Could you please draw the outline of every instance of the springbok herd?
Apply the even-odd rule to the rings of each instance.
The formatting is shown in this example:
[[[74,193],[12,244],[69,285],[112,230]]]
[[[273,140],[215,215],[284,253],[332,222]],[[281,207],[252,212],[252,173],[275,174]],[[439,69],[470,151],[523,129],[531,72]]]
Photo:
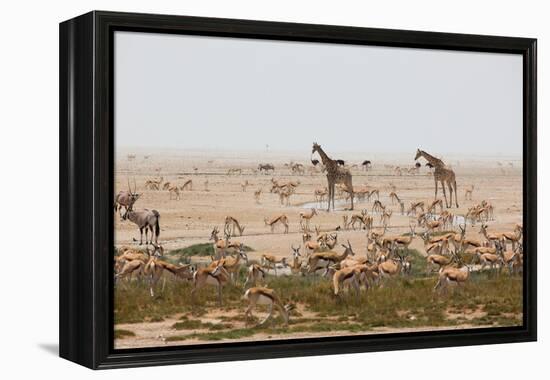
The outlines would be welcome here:
[[[522,274],[523,258],[521,191],[521,176],[510,179],[499,170],[487,170],[501,179],[484,179],[483,175],[470,175],[466,166],[450,165],[420,149],[410,154],[410,163],[380,164],[368,156],[354,162],[332,157],[314,142],[309,162],[256,162],[247,166],[220,166],[216,173],[206,172],[204,168],[195,165],[190,172],[161,175],[162,169],[147,178],[137,169],[116,176],[119,186],[128,188],[116,194],[114,206],[116,225],[115,287],[123,278],[130,287],[133,280],[148,282],[151,296],[155,295],[158,280],[167,272],[177,279],[190,282],[193,303],[198,292],[215,292],[218,305],[224,305],[224,286],[239,287],[247,304],[244,314],[250,317],[256,305],[268,305],[268,314],[259,324],[265,324],[277,311],[287,324],[293,305],[282,300],[276,289],[267,287],[271,276],[311,276],[330,283],[334,297],[344,297],[345,292],[357,295],[386,286],[397,276],[410,276],[414,269],[412,252],[417,251],[426,262],[427,272],[424,276],[432,276],[434,293],[446,292],[450,285],[462,285],[469,281],[471,271],[491,271],[497,276],[516,276]],[[169,251],[200,243],[211,243],[210,256],[192,256],[189,262],[174,264],[178,260]],[[514,191],[501,186],[505,181],[514,181]],[[135,155],[128,155],[129,165],[138,161]],[[147,163],[155,161],[152,154]],[[213,160],[204,166],[212,167]]]

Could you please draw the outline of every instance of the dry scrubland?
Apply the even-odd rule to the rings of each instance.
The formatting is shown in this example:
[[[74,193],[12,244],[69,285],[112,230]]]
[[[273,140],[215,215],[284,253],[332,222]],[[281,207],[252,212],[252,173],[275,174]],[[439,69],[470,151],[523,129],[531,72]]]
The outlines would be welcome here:
[[[287,328],[277,319],[265,327],[257,327],[243,315],[247,304],[242,299],[245,268],[241,270],[237,285],[227,284],[223,291],[224,307],[217,307],[214,287],[201,288],[195,304],[190,299],[191,283],[173,279],[169,273],[157,284],[155,298],[150,298],[148,284],[137,279],[118,282],[115,293],[115,347],[120,348],[190,344],[220,341],[297,338],[335,335],[519,325],[522,320],[522,275],[510,276],[506,270],[499,274],[490,271],[474,272],[466,285],[445,294],[434,293],[433,287],[437,280],[436,275],[427,273],[423,240],[416,236],[408,251],[412,260],[412,274],[385,282],[384,286],[362,291],[359,301],[351,293],[339,298],[332,295],[332,282],[318,276],[268,276],[267,285],[276,290],[282,301],[296,304]],[[208,239],[214,226],[223,231],[224,217],[230,214],[245,226],[244,235],[237,238],[251,249],[247,258],[259,260],[264,253],[291,259],[291,245],[303,244],[299,225],[299,213],[315,206],[320,212],[310,223],[324,231],[333,231],[342,224],[342,216],[353,213],[344,209],[349,203],[338,204],[335,212],[326,213],[326,204],[314,205],[313,191],[326,186],[326,176],[321,173],[309,173],[310,165],[308,148],[302,156],[282,153],[172,152],[121,151],[117,157],[116,190],[127,190],[127,179],[134,180],[141,196],[133,208],[157,209],[160,213],[160,241],[165,249],[165,260],[176,263],[189,261],[205,266],[210,258],[200,254],[213,243]],[[460,209],[449,209],[456,215],[464,215],[468,207],[487,199],[494,207],[494,221],[489,222],[489,230],[509,230],[522,221],[522,175],[519,161],[469,157],[447,157],[445,162],[452,166],[457,178]],[[392,205],[389,198],[390,184],[395,185],[397,193],[407,206],[413,201],[432,201],[434,193],[434,181],[423,164],[419,174],[398,176],[385,165],[397,165],[408,168],[414,165],[414,154],[386,156],[339,155],[328,150],[329,155],[360,166],[352,169],[354,187],[367,186],[380,189],[380,201],[394,211],[387,231],[392,234],[409,233],[409,217],[400,214],[398,205]],[[145,180],[163,176],[164,180],[181,186],[188,178],[193,181],[193,191],[181,191],[181,200],[171,200],[168,191],[144,190]],[[139,229],[128,221],[122,221],[115,215],[115,246],[136,245],[134,239],[139,239]],[[290,199],[290,206],[281,206],[278,195],[269,193],[272,179],[300,181],[297,191]],[[339,230],[338,243],[350,242],[356,256],[366,255],[365,230]],[[284,235],[280,225],[272,234],[263,220],[285,213],[290,220],[290,232]],[[283,163],[300,162],[306,166],[306,175],[293,175]],[[254,172],[260,162],[275,164],[275,173],[267,175]],[[466,237],[479,238],[480,223],[473,227],[468,223]],[[473,200],[464,200],[464,188],[474,184]],[[359,163],[369,158],[374,166],[367,172],[362,170]],[[371,210],[372,202],[357,202],[355,213],[364,208]],[[263,189],[259,204],[254,200],[254,190]],[[226,175],[231,168],[242,168],[242,174]],[[260,306],[253,312],[258,316],[266,315]],[[250,184],[245,192],[240,185],[246,181]],[[136,153],[136,159],[129,160],[126,155]],[[375,227],[380,224],[375,215]],[[339,244],[334,250],[342,252]],[[417,234],[424,229],[417,227]]]

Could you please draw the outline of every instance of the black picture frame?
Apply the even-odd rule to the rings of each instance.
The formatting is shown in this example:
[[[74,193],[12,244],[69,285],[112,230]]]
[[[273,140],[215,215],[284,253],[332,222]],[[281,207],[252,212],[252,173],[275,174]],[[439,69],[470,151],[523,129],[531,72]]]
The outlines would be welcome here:
[[[60,24],[60,287],[60,356],[90,368],[96,369],[316,355],[453,346],[535,341],[537,336],[536,237],[537,232],[536,75],[536,39],[394,30],[227,19],[93,11]],[[523,59],[523,163],[524,247],[527,253],[524,263],[524,326],[509,328],[484,328],[456,331],[423,332],[288,340],[122,350],[113,349],[113,219],[112,215],[114,154],[113,143],[113,33],[120,30],[131,31],[315,42],[521,54]]]

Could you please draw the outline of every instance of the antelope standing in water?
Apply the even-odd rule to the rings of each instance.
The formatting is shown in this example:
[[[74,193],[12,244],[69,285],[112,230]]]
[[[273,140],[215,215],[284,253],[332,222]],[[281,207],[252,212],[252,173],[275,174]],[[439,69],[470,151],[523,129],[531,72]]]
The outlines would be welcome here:
[[[326,187],[322,189],[315,189],[314,194],[314,195],[316,202],[320,204],[320,203],[324,202],[325,199],[328,193],[328,189]]]
[[[313,217],[313,216],[317,215],[316,209],[314,208],[313,207],[309,213],[304,212],[300,212],[300,224],[301,228],[305,231],[309,231],[309,228],[310,222]]]
[[[286,258],[280,258],[280,259],[272,255],[267,254],[263,254],[261,258],[261,263],[263,267],[267,270],[272,269],[274,270],[275,274],[277,274],[277,266],[278,264],[282,266],[283,267],[288,267],[288,265],[286,261]]]

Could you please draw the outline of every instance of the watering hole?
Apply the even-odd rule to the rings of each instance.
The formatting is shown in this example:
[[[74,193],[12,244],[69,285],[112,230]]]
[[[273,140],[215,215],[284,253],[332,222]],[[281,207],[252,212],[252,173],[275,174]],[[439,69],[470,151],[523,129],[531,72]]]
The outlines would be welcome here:
[[[327,209],[325,208],[329,205],[326,201],[320,202],[313,201],[311,202],[306,202],[298,205],[299,208],[304,209],[310,209],[315,208],[319,210]],[[350,211],[345,208],[350,206],[349,200],[339,199],[335,199],[335,211]],[[466,222],[464,216],[460,215],[454,215],[452,223],[453,226],[458,226]],[[439,218],[440,214],[430,214],[432,220],[435,220]],[[380,212],[370,211],[369,209],[369,215],[380,215]],[[355,205],[359,204],[359,202],[354,202]]]

